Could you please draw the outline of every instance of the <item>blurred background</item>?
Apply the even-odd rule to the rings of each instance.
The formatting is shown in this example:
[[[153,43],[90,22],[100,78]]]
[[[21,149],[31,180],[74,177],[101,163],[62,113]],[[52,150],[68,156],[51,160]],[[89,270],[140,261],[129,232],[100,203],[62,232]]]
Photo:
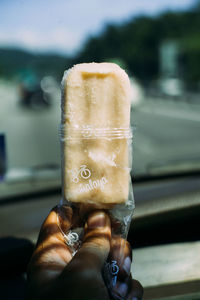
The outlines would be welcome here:
[[[133,145],[133,173],[135,182],[164,177],[171,178],[191,174],[199,174],[200,168],[200,0],[142,0],[138,1],[94,0],[56,0],[11,0],[0,0],[0,202],[2,206],[9,204],[1,216],[2,225],[1,236],[7,235],[10,224],[15,224],[14,219],[9,224],[8,217],[12,210],[15,215],[16,207],[12,203],[13,199],[23,199],[24,195],[31,195],[35,193],[57,191],[59,195],[51,204],[57,204],[60,196],[60,145],[59,141],[60,105],[60,84],[64,70],[82,62],[115,62],[125,69],[131,78],[132,98],[131,119],[134,130]],[[34,234],[30,235],[32,240],[36,240],[35,233],[39,226],[33,225],[35,220],[42,221],[45,203],[41,201],[34,216],[25,217],[28,207],[22,215],[21,224],[15,232],[22,237],[27,224]],[[183,184],[179,189],[178,194],[182,188]]]
[[[178,172],[199,169],[200,165],[200,29],[200,2],[192,0],[136,1],[114,2],[100,1],[32,1],[14,0],[0,2],[0,148],[0,169],[2,181],[17,181],[34,180],[35,184],[42,180],[57,178],[60,173],[60,150],[58,130],[60,119],[60,83],[64,70],[70,68],[74,63],[97,61],[95,62],[109,61],[117,63],[126,70],[131,78],[132,92],[132,124],[134,128],[134,145],[133,168],[135,177]],[[11,193],[11,190],[0,184],[4,194]]]

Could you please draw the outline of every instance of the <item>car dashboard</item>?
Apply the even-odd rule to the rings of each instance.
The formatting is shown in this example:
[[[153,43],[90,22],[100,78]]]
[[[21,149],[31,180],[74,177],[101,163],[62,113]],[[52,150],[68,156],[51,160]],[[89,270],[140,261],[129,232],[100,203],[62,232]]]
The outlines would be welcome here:
[[[135,209],[129,232],[128,239],[133,248],[132,276],[141,282],[144,288],[144,299],[171,299],[200,299],[200,236],[199,232],[200,218],[200,174],[188,175],[133,179],[133,185],[135,201]],[[25,299],[26,285],[26,268],[34,248],[41,225],[51,208],[58,204],[61,198],[60,180],[56,180],[45,188],[41,184],[29,193],[27,188],[20,196],[19,191],[14,194],[14,183],[9,183],[10,193],[2,193],[0,200],[0,217],[1,221],[0,234],[0,249],[1,273],[0,288],[3,299],[21,299]]]

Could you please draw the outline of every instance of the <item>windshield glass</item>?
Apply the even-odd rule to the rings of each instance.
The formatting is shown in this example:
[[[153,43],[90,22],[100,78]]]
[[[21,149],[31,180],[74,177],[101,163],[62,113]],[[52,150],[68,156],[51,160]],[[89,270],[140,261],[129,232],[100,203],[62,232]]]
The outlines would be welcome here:
[[[20,1],[0,1],[0,163],[0,187],[1,195],[7,194],[8,188],[7,183],[14,183],[16,191],[33,189],[32,181],[39,185],[51,188],[60,184],[60,149],[59,134],[60,112],[60,81],[65,70],[80,62],[115,62],[125,69],[131,80],[131,116],[133,131],[133,171],[135,178],[142,176],[159,176],[165,174],[179,174],[183,172],[200,171],[200,9],[200,2],[191,0],[180,1],[176,0],[155,1],[141,0],[136,3],[128,0],[122,1],[61,1]]]

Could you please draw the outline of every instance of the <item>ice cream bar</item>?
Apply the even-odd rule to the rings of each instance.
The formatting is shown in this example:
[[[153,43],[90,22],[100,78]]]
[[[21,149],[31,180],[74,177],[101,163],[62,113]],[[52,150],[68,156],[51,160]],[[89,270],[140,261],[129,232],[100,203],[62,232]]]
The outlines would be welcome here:
[[[65,73],[62,82],[63,87],[62,104],[62,145],[63,159],[62,163],[63,173],[63,187],[65,199],[71,202],[105,204],[112,204],[123,203],[128,200],[130,173],[130,159],[129,154],[130,132],[130,83],[127,74],[118,65],[111,63],[85,63],[76,65]]]

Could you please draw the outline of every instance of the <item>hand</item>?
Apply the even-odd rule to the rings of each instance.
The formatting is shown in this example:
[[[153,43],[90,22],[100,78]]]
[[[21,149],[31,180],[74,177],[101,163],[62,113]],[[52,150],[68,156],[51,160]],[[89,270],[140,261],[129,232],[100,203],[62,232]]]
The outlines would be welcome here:
[[[142,288],[139,282],[131,279],[130,272],[131,258],[130,260],[131,253],[129,243],[119,238],[111,238],[111,229],[110,220],[107,214],[101,211],[92,212],[87,219],[84,229],[83,243],[80,249],[73,258],[70,248],[66,244],[63,236],[57,223],[57,209],[55,208],[50,213],[42,226],[39,236],[37,244],[28,268],[28,278],[29,282],[28,293],[28,299],[47,300],[61,299],[78,300],[97,300],[124,299],[128,300],[135,299],[142,299]],[[102,273],[103,268],[108,256],[110,260],[117,260],[119,263],[120,270],[116,286],[109,293],[104,281]],[[69,207],[65,207],[65,218],[62,220],[66,231],[69,230],[73,221],[73,210]]]

